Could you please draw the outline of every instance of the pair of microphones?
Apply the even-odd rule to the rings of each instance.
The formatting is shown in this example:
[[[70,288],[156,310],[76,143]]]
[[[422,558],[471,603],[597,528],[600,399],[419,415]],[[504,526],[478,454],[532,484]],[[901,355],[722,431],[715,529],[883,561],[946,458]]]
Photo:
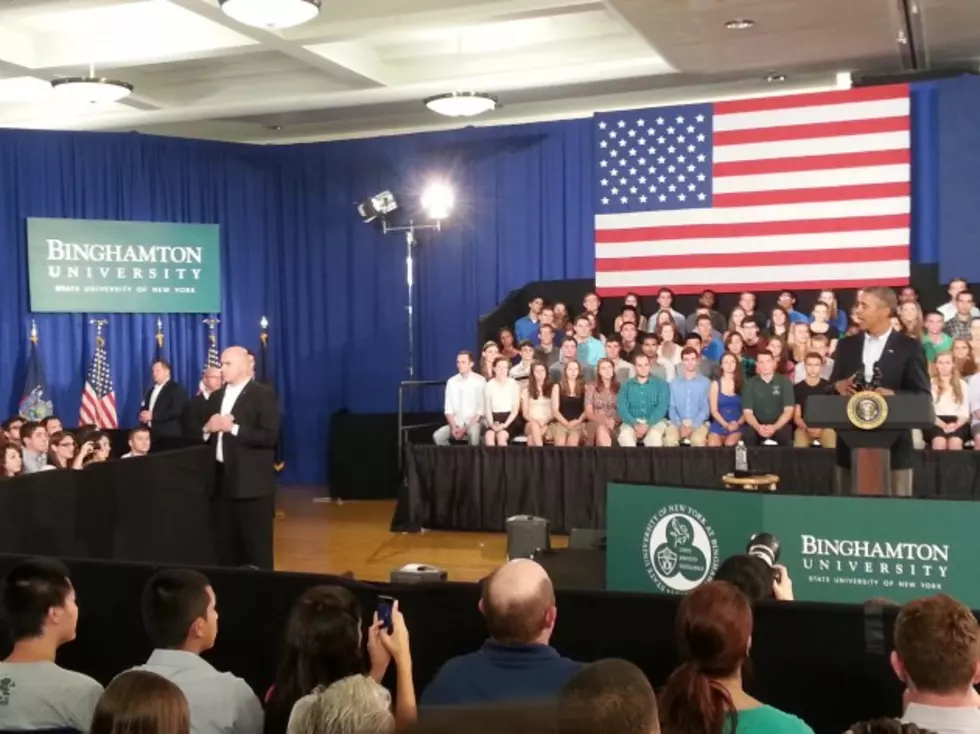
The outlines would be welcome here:
[[[877,389],[881,386],[882,378],[882,374],[879,362],[875,362],[872,368],[872,375],[870,381],[867,377],[867,372],[864,365],[857,371],[853,374],[852,379],[858,391],[873,391]]]

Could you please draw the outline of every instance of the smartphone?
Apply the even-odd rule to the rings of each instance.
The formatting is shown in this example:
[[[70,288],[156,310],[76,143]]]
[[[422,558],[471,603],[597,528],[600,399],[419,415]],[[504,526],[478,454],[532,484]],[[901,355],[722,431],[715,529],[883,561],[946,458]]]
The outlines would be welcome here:
[[[382,595],[378,597],[377,612],[378,617],[384,627],[389,634],[393,633],[393,628],[392,613],[395,600],[393,597]]]

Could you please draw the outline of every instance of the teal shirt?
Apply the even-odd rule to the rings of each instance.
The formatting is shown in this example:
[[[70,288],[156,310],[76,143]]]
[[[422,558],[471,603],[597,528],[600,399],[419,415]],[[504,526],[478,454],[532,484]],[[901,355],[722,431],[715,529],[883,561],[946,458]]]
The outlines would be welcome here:
[[[737,715],[737,725],[733,733],[730,726],[726,727],[726,734],[814,734],[812,728],[796,716],[789,714],[767,705],[764,705],[756,708],[739,711]]]
[[[617,411],[624,425],[635,426],[638,420],[642,419],[646,421],[647,425],[653,425],[663,420],[667,414],[670,398],[670,392],[667,382],[661,378],[650,375],[642,385],[635,377],[626,382],[620,389],[617,399]]]

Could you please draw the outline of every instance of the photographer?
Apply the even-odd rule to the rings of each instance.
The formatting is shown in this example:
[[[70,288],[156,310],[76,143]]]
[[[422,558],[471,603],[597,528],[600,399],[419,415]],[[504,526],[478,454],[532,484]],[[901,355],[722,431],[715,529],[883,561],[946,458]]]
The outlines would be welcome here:
[[[758,533],[750,539],[745,553],[731,556],[720,565],[713,580],[729,582],[741,591],[753,602],[768,599],[774,599],[778,601],[793,601],[792,581],[785,566],[778,563],[781,548],[778,539],[768,533]]]

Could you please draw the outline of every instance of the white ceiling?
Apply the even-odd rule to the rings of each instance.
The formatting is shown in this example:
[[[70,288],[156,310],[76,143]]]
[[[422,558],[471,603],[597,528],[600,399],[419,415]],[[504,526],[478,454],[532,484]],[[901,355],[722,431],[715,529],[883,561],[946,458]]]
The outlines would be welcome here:
[[[838,71],[888,72],[974,62],[980,57],[980,0],[360,0],[324,0],[320,16],[311,23],[280,33],[241,25],[224,15],[215,0],[0,0],[0,127],[121,130],[254,142],[288,142],[581,115],[604,109],[773,92],[765,77],[772,71],[788,76],[779,89],[830,88]],[[130,98],[114,105],[67,108],[52,98],[49,81],[61,76],[85,76],[91,63],[97,74],[129,82],[137,88]],[[503,106],[490,115],[461,123],[436,116],[421,105],[423,97],[453,90],[487,91],[498,96]],[[757,24],[748,30],[726,30],[725,21],[751,17]]]

